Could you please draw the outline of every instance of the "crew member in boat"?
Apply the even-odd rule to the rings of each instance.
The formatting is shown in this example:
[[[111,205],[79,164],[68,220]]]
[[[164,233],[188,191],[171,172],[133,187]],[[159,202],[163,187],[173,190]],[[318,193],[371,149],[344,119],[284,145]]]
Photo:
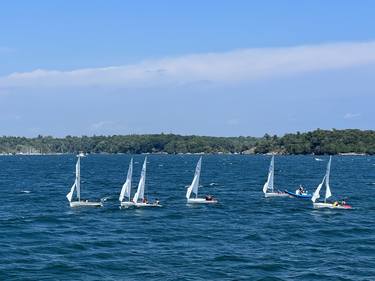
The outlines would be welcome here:
[[[305,190],[301,184],[297,190],[296,189],[296,194],[299,195],[303,195],[305,192]]]
[[[209,195],[206,195],[205,198],[206,201],[212,201],[213,200],[213,196]]]
[[[154,204],[157,205],[159,205],[160,202],[159,199],[156,199]]]
[[[148,202],[147,198],[143,198],[142,203],[143,203],[147,204]]]
[[[340,203],[341,206],[346,206],[347,204],[345,200],[341,200]]]

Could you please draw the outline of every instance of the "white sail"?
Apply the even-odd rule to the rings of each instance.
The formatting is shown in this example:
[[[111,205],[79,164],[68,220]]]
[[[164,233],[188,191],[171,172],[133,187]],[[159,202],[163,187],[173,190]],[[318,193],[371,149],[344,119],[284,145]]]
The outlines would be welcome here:
[[[190,198],[192,191],[196,196],[197,198],[198,194],[198,191],[199,183],[201,168],[202,157],[201,156],[198,162],[196,167],[194,176],[193,180],[191,184],[188,188],[187,190],[186,197],[188,199]]]
[[[269,167],[269,171],[267,180],[263,187],[263,192],[266,193],[268,189],[272,191],[273,193],[274,187],[274,156],[272,156],[271,162]]]
[[[330,178],[330,174],[331,162],[332,157],[331,155],[329,161],[327,165],[326,176],[325,175],[326,181],[326,189],[325,200],[332,196],[329,183]]]
[[[71,188],[70,192],[66,195],[67,198],[70,203],[72,201],[72,197],[74,192],[74,190],[76,186],[76,181],[75,181]]]
[[[77,191],[77,195],[79,202],[80,200],[80,158],[79,156],[76,165],[76,177],[73,185],[72,186],[70,191],[66,196],[69,202],[71,202],[73,197],[74,190],[76,189]]]
[[[146,170],[147,156],[144,161],[141,173],[141,177],[139,182],[137,191],[133,198],[133,202],[136,203],[139,199],[143,200],[144,198],[145,183],[146,175]]]
[[[78,201],[80,201],[80,158],[79,156],[76,164],[76,183],[75,181],[76,187]]]
[[[318,199],[320,198],[320,191],[323,185],[326,178],[326,176],[324,176],[322,181],[318,186],[313,195],[311,199],[313,201],[311,202],[315,202]]]
[[[133,165],[133,158],[132,158],[129,165],[127,176],[126,180],[121,190],[120,196],[119,197],[119,201],[122,202],[125,196],[130,200],[131,190],[132,175]]]

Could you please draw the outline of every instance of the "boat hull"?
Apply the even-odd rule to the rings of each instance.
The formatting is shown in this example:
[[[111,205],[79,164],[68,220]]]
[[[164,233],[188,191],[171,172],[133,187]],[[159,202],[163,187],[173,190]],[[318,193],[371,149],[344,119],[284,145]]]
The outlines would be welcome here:
[[[133,207],[135,205],[134,202],[131,202],[127,201],[125,202],[121,202],[120,208],[121,207],[122,208],[126,208]]]
[[[324,208],[335,209],[351,209],[353,208],[349,205],[335,205],[332,203],[313,203],[313,207],[316,209]]]
[[[133,206],[140,208],[145,207],[162,207],[162,205],[154,203],[133,203]]]
[[[210,200],[206,200],[205,198],[190,198],[192,199],[188,199],[187,202],[189,204],[213,204],[218,203],[218,201],[214,199]]]
[[[303,199],[311,199],[312,197],[312,195],[310,194],[296,194],[295,192],[291,192],[287,190],[285,190],[285,194],[286,193],[291,196],[296,198]]]
[[[263,196],[268,197],[287,197],[290,195],[284,192],[267,192],[263,194],[265,195]]]
[[[82,201],[72,201],[74,202],[70,202],[70,207],[74,208],[77,207],[103,207],[103,206],[102,202],[98,202]]]

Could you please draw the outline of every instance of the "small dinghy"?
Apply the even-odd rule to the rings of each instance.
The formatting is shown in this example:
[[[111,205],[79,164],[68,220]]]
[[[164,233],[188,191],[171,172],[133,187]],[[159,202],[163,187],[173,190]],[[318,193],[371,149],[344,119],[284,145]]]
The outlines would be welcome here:
[[[207,196],[204,198],[198,198],[198,193],[199,183],[201,168],[202,157],[200,157],[196,167],[194,176],[193,180],[191,184],[188,188],[186,193],[187,203],[190,204],[214,204],[218,202],[218,201],[211,196]],[[193,192],[195,194],[195,198],[190,198],[190,197]]]
[[[119,198],[120,203],[120,207],[128,208],[129,207],[134,206],[134,202],[130,200],[132,199],[130,198],[131,194],[131,189],[132,179],[133,163],[133,159],[132,157],[129,166],[126,180],[121,190]],[[126,196],[127,200],[125,202],[124,199]]]
[[[316,208],[320,208],[341,209],[350,209],[353,208],[344,201],[345,200],[338,201],[332,202],[334,203],[327,202],[327,199],[331,197],[332,195],[329,183],[331,162],[332,156],[330,156],[329,162],[328,162],[325,176],[324,176],[322,181],[317,188],[314,193],[311,199],[313,203],[313,207]],[[320,198],[320,191],[324,183],[325,182],[326,187],[326,191],[325,195],[324,202],[316,202],[316,200]]]
[[[81,200],[80,193],[80,161],[81,155],[77,155],[78,159],[76,165],[76,176],[75,181],[70,191],[66,196],[70,204],[70,207],[101,207],[103,206],[102,202],[91,202],[87,200]],[[77,200],[78,199],[77,201],[72,201],[73,198],[73,194],[76,189]]]
[[[293,192],[286,190],[284,191],[292,197],[294,197],[300,199],[311,199],[312,195],[307,192],[309,191],[305,190],[301,185],[295,192]]]
[[[290,195],[286,193],[275,189],[274,186],[274,156],[272,156],[272,157],[269,169],[268,177],[266,182],[263,187],[263,192],[265,197],[286,197]]]
[[[146,156],[142,167],[142,168],[140,180],[139,182],[137,191],[134,196],[132,202],[133,200],[133,205],[136,207],[161,207],[163,206],[159,204],[159,200],[157,200],[153,203],[149,203],[147,199],[146,199],[144,195],[145,191],[146,170],[147,161],[147,158]]]

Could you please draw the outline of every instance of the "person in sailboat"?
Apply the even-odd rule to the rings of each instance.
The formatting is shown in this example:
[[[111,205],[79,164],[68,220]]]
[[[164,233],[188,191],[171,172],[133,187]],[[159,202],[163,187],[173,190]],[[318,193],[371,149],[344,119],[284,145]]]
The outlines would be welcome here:
[[[206,195],[205,198],[206,201],[212,201],[213,200],[213,196],[211,195]]]
[[[147,197],[143,198],[142,203],[143,203],[147,204],[148,202],[147,198],[145,198]]]
[[[160,203],[159,199],[156,198],[155,201],[154,205],[159,205]]]
[[[302,185],[301,184],[297,190],[296,189],[296,194],[299,195],[303,195],[305,192],[306,194],[306,192]]]

